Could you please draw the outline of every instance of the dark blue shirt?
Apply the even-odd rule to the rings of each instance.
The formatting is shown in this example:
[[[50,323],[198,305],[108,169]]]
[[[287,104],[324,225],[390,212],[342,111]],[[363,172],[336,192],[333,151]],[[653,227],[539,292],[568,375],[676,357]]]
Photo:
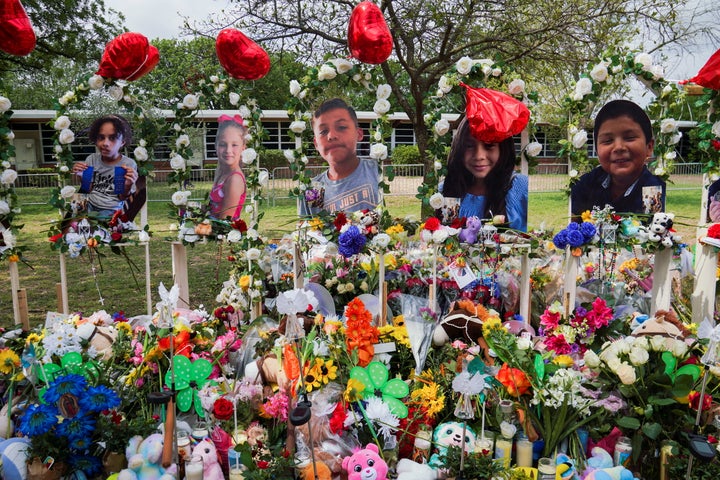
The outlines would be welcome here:
[[[617,213],[651,213],[665,210],[665,201],[666,187],[664,182],[644,167],[641,175],[635,183],[627,189],[623,195],[612,201],[610,189],[610,175],[600,167],[596,168],[582,176],[573,186],[571,192],[571,210],[573,215],[578,216],[587,210],[592,211],[593,207],[603,208],[607,205],[612,206]],[[659,186],[661,193],[658,200],[656,195]]]

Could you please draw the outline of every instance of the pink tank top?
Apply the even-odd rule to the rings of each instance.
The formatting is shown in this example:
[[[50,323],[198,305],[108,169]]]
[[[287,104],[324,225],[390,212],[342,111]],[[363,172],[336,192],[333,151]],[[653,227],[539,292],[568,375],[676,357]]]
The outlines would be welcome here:
[[[211,207],[211,212],[215,215],[222,214],[219,210],[223,201],[224,197],[223,187],[226,180],[212,186],[209,196]],[[232,218],[234,220],[239,218],[246,198],[246,189],[241,195]],[[240,171],[235,171],[230,174],[233,175],[240,175],[245,183],[245,179],[244,174]]]

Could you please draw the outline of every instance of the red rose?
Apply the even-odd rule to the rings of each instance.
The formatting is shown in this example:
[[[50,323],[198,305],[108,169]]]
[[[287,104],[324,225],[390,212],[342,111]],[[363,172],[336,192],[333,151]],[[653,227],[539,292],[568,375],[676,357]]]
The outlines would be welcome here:
[[[339,212],[336,217],[333,223],[335,227],[336,231],[340,231],[345,224],[347,223],[347,217],[345,213],[343,212]]]
[[[260,460],[256,462],[257,467],[260,469],[267,469],[270,465],[271,464],[267,461],[263,460]]]
[[[60,239],[63,237],[62,233],[58,233],[58,234],[52,236],[48,238],[49,241],[53,243],[55,243]]]
[[[112,233],[111,234],[111,240],[115,242],[117,242],[121,240],[122,238],[122,234],[118,232],[114,232]]]
[[[716,151],[720,151],[720,140],[715,139],[711,141],[712,146]]]
[[[232,402],[223,397],[220,397],[214,402],[213,407],[213,413],[215,417],[219,420],[227,420],[232,418],[233,414],[234,406]]]
[[[437,231],[441,226],[440,220],[435,217],[431,217],[426,220],[424,228],[426,230],[433,231]]]
[[[244,220],[240,219],[235,219],[231,224],[231,225],[234,229],[238,230],[242,233],[246,232],[248,228],[246,223]]]

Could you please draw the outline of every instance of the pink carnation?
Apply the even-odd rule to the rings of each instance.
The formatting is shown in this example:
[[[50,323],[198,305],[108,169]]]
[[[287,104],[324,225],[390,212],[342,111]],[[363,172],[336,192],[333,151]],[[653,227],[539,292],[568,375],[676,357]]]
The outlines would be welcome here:
[[[263,408],[266,413],[272,417],[283,422],[287,421],[288,417],[289,403],[289,398],[284,392],[278,392],[267,400],[263,405]]]

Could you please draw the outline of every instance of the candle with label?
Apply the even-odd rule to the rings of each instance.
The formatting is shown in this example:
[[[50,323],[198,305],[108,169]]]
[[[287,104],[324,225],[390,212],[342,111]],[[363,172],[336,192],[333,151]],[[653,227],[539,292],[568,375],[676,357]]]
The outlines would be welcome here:
[[[516,446],[516,465],[519,467],[532,467],[533,451],[533,443],[526,439],[528,438],[524,438],[517,441]]]

